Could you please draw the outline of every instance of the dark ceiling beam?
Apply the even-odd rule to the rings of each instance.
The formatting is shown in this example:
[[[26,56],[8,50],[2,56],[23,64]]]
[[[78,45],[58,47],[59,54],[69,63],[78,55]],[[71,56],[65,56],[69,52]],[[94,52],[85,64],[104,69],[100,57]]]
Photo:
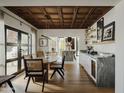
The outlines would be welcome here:
[[[80,26],[81,28],[87,20],[90,15],[91,17],[91,15],[95,10],[97,8],[91,8],[88,13],[83,20]]]
[[[71,21],[73,19],[71,18],[65,18],[62,20],[67,20]],[[46,18],[38,18],[38,20],[46,20]],[[52,18],[52,20],[61,20],[58,18]],[[77,18],[77,20],[82,20],[82,18]],[[91,18],[93,19],[89,19],[92,20],[96,20],[96,18]],[[30,19],[32,18],[26,17],[24,18]]]
[[[76,19],[79,8],[78,7],[74,8],[74,9],[72,21],[71,28],[72,28],[74,23]]]
[[[63,16],[62,9],[61,7],[57,7],[58,14],[60,21],[62,28],[64,24]]]
[[[26,16],[25,14],[29,15],[28,14],[28,13],[23,14],[25,13],[22,13],[18,12],[16,8],[12,8],[12,10],[10,7],[10,11],[13,11],[17,16],[18,14],[21,18],[25,19],[25,15]]]
[[[42,13],[34,13],[32,12],[33,15],[45,15]],[[64,13],[64,15],[73,15],[75,13]],[[102,12],[98,13],[93,14],[95,15],[102,15],[104,13]],[[58,15],[57,11],[56,13],[49,13],[49,15]],[[80,15],[87,15],[87,13],[77,13]],[[22,12],[18,13],[19,14],[27,14],[25,13],[20,13]]]
[[[72,20],[72,18],[63,18],[63,20]],[[52,18],[52,20],[61,20],[58,18]],[[45,20],[47,18],[37,18],[40,19]],[[81,19],[80,17],[79,19]]]
[[[44,16],[47,20],[45,21],[48,21],[52,24],[54,25],[54,22],[53,22],[51,17],[50,16],[47,12],[45,8],[40,8],[40,9],[44,15]]]
[[[97,20],[103,16],[104,16],[104,14],[106,14],[109,10],[112,9],[112,7],[108,7],[108,8],[103,9],[101,15],[98,15],[96,16],[96,15],[93,15],[95,17],[94,19],[95,19],[94,22],[88,26],[92,26],[92,24],[94,24],[96,21]],[[91,20],[92,22],[93,20]],[[93,18],[92,19],[93,19]]]
[[[58,12],[52,13],[49,12],[50,15],[58,15]],[[63,13],[66,15],[72,15],[74,13]],[[43,13],[32,13],[36,15],[41,15]]]
[[[48,29],[52,28],[68,28],[70,29],[75,28],[79,29],[80,28],[85,28],[90,26],[95,22],[107,12],[113,7],[106,7],[102,6],[104,7],[98,6],[99,7],[95,6],[85,7],[76,6],[70,7],[58,6],[54,6],[53,8],[55,9],[52,9],[52,7],[40,7],[42,6],[34,7],[27,7],[23,6],[25,7],[5,7],[8,9],[25,20],[33,25],[38,28],[46,28],[47,26],[46,22],[48,21],[49,23],[49,27]],[[57,11],[60,9],[57,10],[58,7],[62,8],[62,11],[64,8],[65,12],[61,11]],[[76,10],[76,7],[80,8],[78,9],[80,10]],[[78,11],[77,15],[76,16],[76,11]],[[68,9],[68,8],[72,10],[71,11],[69,10]],[[60,18],[61,16],[62,14],[62,18]],[[62,27],[62,23],[63,23],[63,27]],[[48,18],[49,20],[49,21],[47,20]],[[32,9],[34,8],[34,10]],[[48,12],[47,10],[48,8]],[[44,9],[41,9],[42,8]]]
[[[29,8],[24,8],[25,10],[29,15],[31,17],[35,20],[34,21],[40,25],[43,24],[34,16]]]

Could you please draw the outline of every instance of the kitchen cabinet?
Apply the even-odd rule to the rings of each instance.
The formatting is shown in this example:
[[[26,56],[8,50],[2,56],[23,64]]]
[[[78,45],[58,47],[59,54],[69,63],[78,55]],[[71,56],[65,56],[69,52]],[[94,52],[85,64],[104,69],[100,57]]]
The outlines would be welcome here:
[[[91,70],[90,61],[90,57],[87,55],[83,53],[80,53],[79,57],[79,61],[80,63],[85,69],[90,76]]]
[[[97,87],[114,87],[115,83],[115,57],[111,56],[101,55],[103,56],[98,55],[94,55],[94,56],[89,54],[80,52],[79,58],[79,62],[84,68],[87,73],[90,77],[95,82]]]

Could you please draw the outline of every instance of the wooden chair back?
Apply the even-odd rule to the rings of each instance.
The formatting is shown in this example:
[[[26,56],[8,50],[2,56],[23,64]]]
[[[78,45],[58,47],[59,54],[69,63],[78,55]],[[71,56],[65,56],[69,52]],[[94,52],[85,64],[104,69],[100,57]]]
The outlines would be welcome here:
[[[26,74],[26,76],[29,76],[31,72],[42,72],[43,74],[44,70],[43,72],[44,69],[43,64],[43,60],[41,59],[24,59],[24,63]]]
[[[44,52],[42,51],[37,51],[36,54],[37,57],[41,57],[45,56]]]
[[[28,55],[24,55],[23,58],[26,59],[32,59],[32,55],[30,54]]]

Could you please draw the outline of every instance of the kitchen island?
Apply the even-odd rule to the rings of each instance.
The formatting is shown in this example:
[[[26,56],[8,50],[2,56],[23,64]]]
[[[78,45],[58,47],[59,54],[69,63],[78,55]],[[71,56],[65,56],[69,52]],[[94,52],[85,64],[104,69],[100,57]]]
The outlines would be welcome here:
[[[66,51],[62,51],[62,55],[65,55],[65,61],[73,61],[75,57],[75,51],[73,50],[64,50]]]

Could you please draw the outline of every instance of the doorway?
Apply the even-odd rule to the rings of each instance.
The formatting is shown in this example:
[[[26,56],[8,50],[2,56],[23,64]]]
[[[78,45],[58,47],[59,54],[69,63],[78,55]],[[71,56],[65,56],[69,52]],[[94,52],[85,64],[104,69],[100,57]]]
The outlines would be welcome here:
[[[5,54],[6,64],[5,69],[6,75],[16,74],[20,72],[24,69],[23,60],[23,55],[27,55],[31,53],[31,36],[29,36],[29,34],[25,32],[19,30],[6,25],[5,26]]]
[[[78,41],[79,43],[79,38],[77,37],[71,37],[71,39],[72,39],[70,43],[71,43],[71,47],[69,49],[67,44],[69,43],[67,41],[68,37],[50,37],[50,39],[48,39],[48,51],[53,51],[50,49],[54,48],[58,55],[62,56],[64,53],[64,55],[69,55],[67,56],[66,57],[66,61],[72,61],[78,60],[79,50],[79,44]],[[72,54],[67,54],[70,53]],[[77,62],[79,61],[75,61]],[[65,53],[66,51],[66,54]]]

